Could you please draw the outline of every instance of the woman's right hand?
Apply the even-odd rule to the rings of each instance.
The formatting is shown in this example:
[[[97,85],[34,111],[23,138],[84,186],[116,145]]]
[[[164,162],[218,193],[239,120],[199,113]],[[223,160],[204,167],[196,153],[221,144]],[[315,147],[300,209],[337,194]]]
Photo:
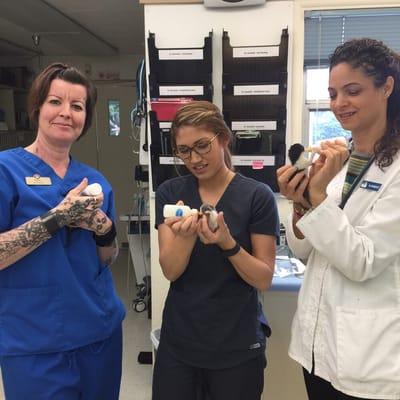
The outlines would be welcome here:
[[[183,217],[171,217],[165,218],[164,222],[172,231],[176,235],[184,237],[189,237],[197,235],[198,224],[199,222],[198,213]],[[184,205],[183,201],[179,201],[175,204],[180,205]]]
[[[68,192],[65,198],[54,209],[63,225],[74,225],[78,224],[88,216],[92,215],[94,211],[100,208],[103,203],[103,194],[96,196],[85,196],[81,195],[82,191],[88,186],[88,181],[85,177],[80,184]]]
[[[280,193],[286,197],[287,199],[291,200],[295,203],[301,204],[303,207],[308,208],[311,206],[304,196],[305,191],[309,182],[309,179],[307,175],[306,170],[298,172],[297,168],[291,165],[284,165],[277,170],[277,180],[280,191]]]
[[[313,206],[315,207],[321,203],[327,196],[326,191],[328,185],[333,178],[339,173],[349,156],[349,152],[347,143],[339,138],[333,141],[325,141],[320,144],[320,154],[313,164],[310,169],[309,180],[310,180],[309,189],[310,200]]]

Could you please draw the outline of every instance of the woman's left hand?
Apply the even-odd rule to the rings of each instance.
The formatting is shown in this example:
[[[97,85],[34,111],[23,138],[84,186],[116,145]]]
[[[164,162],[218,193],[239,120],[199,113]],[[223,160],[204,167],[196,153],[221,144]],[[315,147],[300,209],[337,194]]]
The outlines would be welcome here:
[[[103,235],[108,232],[111,228],[112,222],[104,212],[100,209],[96,209],[96,210],[89,212],[84,213],[79,220],[73,223],[68,225],[75,228],[80,228],[92,231],[97,235]]]
[[[228,227],[224,219],[223,212],[218,212],[217,218],[218,228],[214,232],[210,229],[208,225],[207,218],[203,216],[199,222],[198,231],[198,235],[201,241],[205,244],[217,244],[221,249],[226,250],[234,247],[236,242],[231,235]]]

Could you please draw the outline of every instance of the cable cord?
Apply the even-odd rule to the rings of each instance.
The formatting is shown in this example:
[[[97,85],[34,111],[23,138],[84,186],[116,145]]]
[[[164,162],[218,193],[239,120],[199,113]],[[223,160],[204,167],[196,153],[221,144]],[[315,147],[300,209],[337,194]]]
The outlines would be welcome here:
[[[150,277],[148,269],[148,265],[146,259],[146,254],[144,244],[144,235],[142,229],[142,216],[145,216],[146,211],[147,207],[145,207],[145,195],[146,189],[139,186],[138,184],[139,190],[138,196],[134,204],[132,210],[129,216],[128,234],[131,220],[130,218],[134,211],[136,211],[138,227],[138,231],[145,275],[142,283],[136,282],[137,292],[136,298],[132,302],[132,306],[134,310],[138,312],[142,312],[146,310],[148,306],[151,289]],[[130,245],[130,239],[129,241],[129,247]]]
[[[131,129],[131,136],[134,141],[140,143],[140,133],[142,124],[142,120],[146,118],[146,100],[145,96],[146,88],[145,65],[144,58],[139,63],[136,73],[136,93],[137,99],[136,103],[134,107],[130,113]],[[139,151],[133,150],[133,154],[139,154]]]

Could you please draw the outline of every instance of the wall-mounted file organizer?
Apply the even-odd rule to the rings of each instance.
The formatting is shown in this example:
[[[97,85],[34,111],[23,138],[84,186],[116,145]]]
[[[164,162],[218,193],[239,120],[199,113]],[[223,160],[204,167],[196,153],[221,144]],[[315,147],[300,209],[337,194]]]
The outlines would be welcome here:
[[[180,161],[173,157],[170,140],[170,130],[171,122],[158,121],[155,111],[149,111],[150,126],[151,138],[150,153],[152,169],[152,173],[153,191],[155,191],[160,184],[166,180],[176,176],[179,174],[183,175],[188,173],[187,169],[182,165],[179,165]]]
[[[197,100],[207,100],[212,101],[213,94],[212,75],[212,32],[204,39],[204,47],[198,48],[167,48],[157,49],[155,43],[155,33],[149,33],[148,42],[148,51],[150,68],[149,83],[149,92],[151,98],[165,97],[191,97]]]
[[[171,121],[179,103],[184,104],[188,99],[195,100],[205,100],[212,101],[213,96],[212,73],[212,32],[209,32],[208,36],[204,38],[204,47],[198,48],[166,48],[158,49],[155,45],[155,33],[149,33],[148,42],[148,51],[150,68],[149,79],[149,91],[152,111],[148,113],[150,121],[151,139],[151,154],[153,191],[162,182],[177,175],[177,169],[181,174],[189,173],[184,166],[176,167],[177,159],[173,157],[170,140],[170,131]]]
[[[239,172],[269,184],[274,191],[279,191],[276,180],[276,169],[285,163],[285,154],[287,83],[288,29],[282,29],[280,45],[250,46],[231,47],[228,32],[223,31],[223,108],[224,118],[234,134],[232,149],[234,156],[234,164]]]

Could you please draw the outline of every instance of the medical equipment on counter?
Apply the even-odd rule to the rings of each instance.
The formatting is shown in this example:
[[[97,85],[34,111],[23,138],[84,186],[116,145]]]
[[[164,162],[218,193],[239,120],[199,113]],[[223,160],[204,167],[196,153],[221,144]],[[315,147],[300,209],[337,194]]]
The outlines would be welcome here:
[[[139,154],[139,165],[149,165],[149,152],[147,134],[147,127],[146,118],[147,114],[146,91],[146,68],[145,61],[143,58],[138,65],[136,73],[136,96],[137,100],[134,107],[131,111],[130,115],[132,132],[131,136],[134,141],[139,143],[139,150],[133,150],[134,154]]]

